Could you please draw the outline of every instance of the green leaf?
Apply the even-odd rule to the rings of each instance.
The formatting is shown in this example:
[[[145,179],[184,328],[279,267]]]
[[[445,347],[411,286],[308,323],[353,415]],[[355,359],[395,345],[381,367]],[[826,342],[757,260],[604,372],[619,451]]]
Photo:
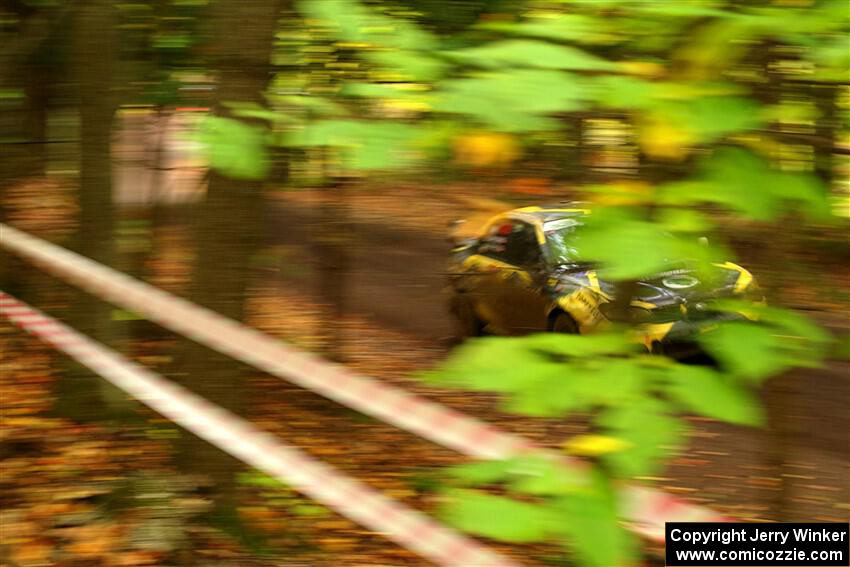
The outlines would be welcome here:
[[[476,390],[500,392],[515,392],[525,390],[534,384],[543,381],[552,376],[561,376],[563,366],[542,356],[519,341],[498,337],[489,337],[468,342],[458,347],[437,371],[426,374],[427,379],[441,384],[462,385]]]
[[[632,536],[620,522],[620,505],[613,487],[600,471],[594,469],[591,479],[592,483],[586,490],[573,493],[557,500],[553,505],[553,511],[563,520],[558,523],[558,529],[567,537],[567,544],[579,558],[579,564],[589,567],[611,567],[631,564],[635,557],[636,546]]]
[[[303,0],[297,3],[299,11],[308,17],[323,22],[334,36],[349,42],[366,43],[399,49],[431,50],[436,47],[436,41],[429,33],[413,24],[402,19],[385,16],[354,0]]]
[[[412,93],[400,89],[393,84],[367,83],[351,83],[343,87],[342,92],[343,95],[373,98],[403,98],[410,97]]]
[[[585,260],[602,263],[601,275],[614,280],[632,279],[661,271],[672,259],[671,238],[663,233],[657,225],[640,219],[628,212],[611,208],[603,211],[595,212],[584,226],[579,228],[576,234],[576,247],[579,257]]]
[[[774,195],[777,200],[782,200],[787,209],[794,209],[793,204],[798,204],[804,213],[811,219],[822,221],[828,221],[832,215],[828,199],[829,191],[813,174],[783,173],[773,171],[769,179],[772,185]]]
[[[683,100],[666,100],[662,98],[644,99],[641,106],[652,114],[663,116],[663,121],[677,131],[684,132],[692,143],[705,144],[715,142],[730,134],[750,130],[759,126],[762,121],[761,109],[756,102],[746,98],[733,96],[707,96],[686,82],[685,84],[666,84],[662,87],[655,87],[657,95],[671,96],[677,89],[682,91],[676,96]],[[639,97],[635,102],[640,103]]]
[[[669,244],[671,257],[675,258],[684,259],[698,272],[698,276],[707,280],[716,275],[716,263],[721,263],[733,255],[723,244],[712,242],[707,245],[701,242],[692,235],[682,235],[672,239]]]
[[[605,460],[612,466],[619,476],[626,478],[653,474],[665,465],[664,459],[683,439],[684,425],[681,420],[668,415],[669,407],[658,399],[644,398],[638,402],[613,408],[602,415],[597,424],[605,428],[610,434],[630,444],[629,448],[606,456]]]
[[[502,405],[505,411],[513,413],[535,417],[552,417],[565,418],[571,413],[588,409],[588,402],[575,393],[573,386],[575,382],[575,373],[569,372],[565,365],[560,365],[557,373],[554,372],[543,378],[527,384],[521,389],[514,391]]]
[[[808,348],[816,348],[819,344],[829,343],[832,337],[821,327],[811,319],[801,313],[788,309],[763,305],[752,305],[760,322],[768,323],[779,330],[784,337],[790,337],[809,342]],[[717,302],[722,306],[727,305],[731,302]],[[746,302],[740,301],[736,303],[747,305]]]
[[[659,219],[658,222],[667,230],[671,232],[688,233],[704,233],[712,228],[712,224],[708,217],[700,212],[692,209],[678,208],[663,208],[658,215]]]
[[[727,381],[723,375],[707,368],[693,366],[677,365],[670,375],[669,394],[686,408],[698,414],[736,424],[757,426],[763,423],[763,412],[757,399],[743,386]]]
[[[812,174],[784,173],[770,168],[767,163],[751,152],[738,148],[724,148],[719,150],[709,159],[703,162],[699,181],[669,184],[658,189],[664,202],[681,204],[703,202],[711,202],[724,205],[746,217],[756,220],[772,220],[785,210],[803,210],[811,219],[824,220],[830,217],[828,193],[819,181]]]
[[[708,5],[692,1],[687,3],[680,3],[676,2],[668,3],[653,2],[637,3],[634,5],[634,9],[647,14],[656,15],[674,18],[718,18],[731,17],[734,13],[711,7]]]
[[[429,81],[434,81],[443,75],[447,67],[445,63],[426,54],[410,51],[392,50],[394,51],[381,51],[367,52],[363,54],[366,59],[379,66],[396,71],[402,75],[396,80]]]
[[[821,77],[828,80],[834,77],[841,77],[846,78],[850,70],[850,54],[847,49],[848,38],[846,33],[836,35],[834,38],[826,39],[818,44],[810,56],[816,64],[816,76],[822,80]]]
[[[451,57],[466,63],[490,69],[497,69],[507,66],[513,66],[565,70],[590,71],[611,70],[616,67],[613,63],[576,48],[552,44],[542,41],[517,39],[494,42],[482,46],[446,53]]]
[[[552,519],[551,514],[542,506],[471,490],[453,490],[448,493],[449,503],[443,507],[442,514],[447,521],[462,530],[485,537],[515,543],[525,543],[543,541],[551,531]]]
[[[762,114],[766,122],[775,122],[789,124],[804,124],[812,122],[821,118],[821,114],[814,103],[807,101],[783,101],[778,104],[767,106],[762,109]]]
[[[586,357],[607,354],[619,354],[635,350],[634,344],[626,339],[623,335],[615,333],[602,333],[590,335],[575,335],[548,333],[538,333],[515,339],[531,349],[551,354],[572,357]]]
[[[657,104],[653,98],[658,88],[652,82],[628,76],[614,75],[606,75],[592,79],[589,83],[594,101],[602,107],[628,109],[645,109]]]
[[[768,328],[742,323],[728,323],[699,337],[700,344],[730,372],[753,381],[759,381],[779,372],[786,366],[782,358],[775,355],[780,346],[777,338]]]
[[[642,397],[645,380],[645,369],[635,358],[600,358],[590,361],[588,372],[580,379],[576,381],[575,393],[589,400],[592,405],[629,405]],[[586,378],[593,376],[592,382]]]
[[[254,118],[268,121],[274,123],[290,123],[297,122],[297,119],[282,112],[270,110],[261,106],[256,103],[251,103],[232,101],[223,103],[230,109],[232,116],[243,118]]]
[[[599,405],[612,405],[628,403],[638,397],[644,382],[644,370],[629,359],[610,359],[588,354],[589,358],[547,363],[546,372],[532,370],[528,375],[523,370],[524,381],[514,388],[505,406],[506,411],[540,417],[565,417],[571,413],[584,410]]]
[[[263,179],[269,168],[265,143],[265,131],[261,128],[232,119],[213,116],[209,116],[202,121],[198,135],[199,140],[204,147],[206,157],[210,166],[225,175],[237,179]]]
[[[323,120],[306,125],[302,129],[288,133],[283,145],[295,147],[336,147],[341,149],[345,166],[355,170],[394,169],[407,166],[416,159],[413,143],[419,135],[419,130],[414,126],[398,123],[349,120]]]
[[[713,142],[729,134],[749,130],[759,126],[761,122],[759,105],[754,101],[746,98],[727,96],[705,96],[688,101],[680,103],[678,109],[685,128],[692,133],[696,141],[700,143],[706,143]]]
[[[756,35],[756,27],[753,18],[744,15],[731,18],[713,19],[691,31],[687,37],[688,43],[675,51],[676,60],[674,63],[685,68],[685,76],[689,79],[710,79],[719,77],[725,70],[743,56],[750,48],[749,39]]]
[[[560,41],[566,41],[590,44],[602,44],[615,42],[617,38],[610,33],[610,26],[605,19],[584,15],[553,12],[518,23],[512,22],[490,22],[479,25],[480,29],[496,31],[511,35],[521,36]]]
[[[447,473],[452,477],[460,481],[464,484],[476,485],[487,484],[497,482],[502,480],[508,476],[508,472],[512,465],[512,460],[492,460],[488,461],[480,461],[454,466],[447,469]]]
[[[518,492],[535,496],[545,496],[569,494],[581,489],[587,481],[585,472],[566,466],[561,462],[548,456],[540,455],[530,455],[512,459],[509,471],[511,476],[510,483],[511,488]]]
[[[758,374],[754,370],[749,374],[743,369],[743,376],[758,379],[777,373],[786,367],[795,366],[813,367],[818,365],[832,340],[830,334],[802,314],[786,309],[764,306],[738,300],[718,300],[711,305],[713,309],[741,314],[749,318],[755,318],[764,326],[758,327],[741,323],[736,324],[747,329],[727,332],[736,333],[743,337],[745,333],[754,334],[754,329],[761,329],[755,339],[761,350],[760,358],[770,360],[756,361],[750,360],[737,362],[748,368],[760,370]],[[711,337],[715,333],[709,333],[705,335],[706,348],[718,348],[718,356],[734,357],[734,336],[724,339],[722,335],[718,338]],[[769,370],[760,367],[759,364],[768,366]],[[727,362],[731,365],[737,364],[733,361]],[[711,344],[714,340],[720,344]],[[720,351],[724,351],[726,355],[721,355]]]
[[[565,388],[559,388],[560,384],[553,378],[541,384],[534,384],[520,391],[515,392],[502,403],[503,410],[509,413],[541,418],[564,418],[575,412],[586,410],[587,406],[582,400],[565,392]]]
[[[692,202],[706,201],[723,204],[750,218],[758,220],[769,220],[777,215],[777,204],[771,193],[771,189],[763,180],[770,175],[767,165],[752,153],[739,149],[721,149],[708,161],[702,165],[702,183],[672,185],[664,188],[665,193],[678,192]]]
[[[622,361],[594,361],[578,364],[562,358],[577,355],[588,357],[601,354],[628,352],[636,347],[621,336],[613,334],[602,334],[590,337],[544,334],[519,338],[504,338],[490,337],[467,342],[456,349],[439,369],[425,374],[425,378],[436,383],[509,394],[504,407],[510,412],[542,417],[559,417],[596,403],[621,403],[636,393],[641,383],[641,377],[636,367],[625,367]]]
[[[307,111],[319,116],[342,116],[347,113],[346,109],[341,105],[320,96],[308,95],[271,95],[270,98],[285,104],[303,108]]]
[[[540,115],[578,110],[585,107],[585,91],[581,80],[569,74],[552,71],[528,70],[516,70],[484,75],[480,77],[447,81],[437,95],[434,108],[439,111],[470,116],[496,131],[515,132],[526,132],[552,129],[560,127],[558,122],[548,120]]]

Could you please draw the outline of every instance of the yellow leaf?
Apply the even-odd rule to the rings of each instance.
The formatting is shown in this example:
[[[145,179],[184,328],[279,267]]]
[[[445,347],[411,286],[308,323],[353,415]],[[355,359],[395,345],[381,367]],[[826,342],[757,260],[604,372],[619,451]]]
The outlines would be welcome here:
[[[747,24],[738,19],[722,18],[711,21],[705,25],[697,28],[689,35],[687,44],[679,49],[675,58],[674,66],[681,69],[680,74],[684,78],[697,81],[705,81],[720,77],[725,69],[731,66],[749,51],[749,43],[740,39],[748,39],[750,35],[747,29]]]
[[[112,530],[100,531],[100,526],[93,525],[81,532],[78,540],[66,546],[65,550],[72,554],[84,557],[101,557],[116,546],[118,542]]]
[[[770,137],[757,134],[748,133],[746,134],[738,134],[730,137],[730,140],[750,148],[762,155],[771,157],[781,154],[783,150],[783,144]]]
[[[657,63],[642,61],[623,61],[616,64],[623,73],[636,76],[651,78],[657,78],[663,76],[666,71],[665,67]]]
[[[501,133],[480,132],[465,134],[455,140],[454,148],[455,158],[458,164],[473,167],[505,167],[510,165],[520,156],[521,152],[519,145],[513,136]]]
[[[616,182],[594,187],[594,191],[588,191],[584,194],[584,198],[589,201],[599,204],[610,205],[638,205],[646,203],[653,199],[654,187],[646,182],[626,180]]]
[[[49,563],[49,558],[51,550],[50,546],[40,542],[31,542],[19,546],[15,546],[11,553],[12,559],[17,563],[21,565],[45,565]]]
[[[631,444],[618,438],[609,436],[588,434],[574,437],[564,443],[563,447],[566,452],[573,455],[592,457],[622,451],[632,446]]]
[[[690,151],[690,144],[693,138],[688,132],[660,116],[652,115],[641,121],[638,130],[638,141],[641,148],[646,155],[655,159],[671,161],[682,161]]]
[[[385,109],[393,111],[404,111],[412,113],[425,112],[430,110],[431,106],[426,102],[422,101],[399,99],[392,99],[384,101],[383,105]]]
[[[352,550],[357,546],[356,542],[350,539],[344,538],[322,538],[318,540],[321,546],[327,549],[338,553]]]

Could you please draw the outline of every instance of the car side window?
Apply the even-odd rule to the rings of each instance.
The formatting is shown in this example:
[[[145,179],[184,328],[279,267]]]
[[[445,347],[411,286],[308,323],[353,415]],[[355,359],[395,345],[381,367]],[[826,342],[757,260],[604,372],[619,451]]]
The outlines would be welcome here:
[[[536,235],[534,226],[525,223],[521,223],[522,227],[521,231],[516,231],[513,235],[509,244],[514,259],[513,264],[523,267],[530,267],[538,263],[541,259],[541,250]]]
[[[510,221],[505,220],[496,223],[492,225],[481,239],[477,251],[480,254],[497,259],[503,260],[507,246],[507,237],[513,229]]]
[[[521,221],[506,219],[491,226],[487,234],[482,240],[478,252],[485,255],[513,265],[522,267],[529,266],[539,261],[541,254],[533,226]]]

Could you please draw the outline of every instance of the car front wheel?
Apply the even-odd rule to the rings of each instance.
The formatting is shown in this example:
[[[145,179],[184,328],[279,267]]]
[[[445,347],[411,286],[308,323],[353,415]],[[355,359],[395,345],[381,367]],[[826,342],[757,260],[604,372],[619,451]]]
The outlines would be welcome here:
[[[451,300],[450,308],[454,321],[455,333],[458,339],[463,339],[482,336],[485,324],[478,317],[470,300],[464,296],[456,295]]]
[[[575,334],[579,333],[578,327],[573,318],[564,312],[560,312],[555,317],[552,322],[550,331],[558,333]]]

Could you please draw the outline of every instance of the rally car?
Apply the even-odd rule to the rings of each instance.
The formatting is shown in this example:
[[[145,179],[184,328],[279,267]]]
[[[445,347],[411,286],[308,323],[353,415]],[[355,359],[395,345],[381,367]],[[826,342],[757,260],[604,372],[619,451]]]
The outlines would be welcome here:
[[[460,336],[467,337],[488,333],[513,335],[548,331],[585,334],[611,323],[614,285],[599,278],[592,263],[578,261],[575,250],[575,232],[590,211],[580,206],[525,207],[494,216],[476,237],[457,242],[453,250],[449,271],[449,307]],[[700,275],[685,262],[676,262],[669,269],[639,282],[630,307],[631,320],[637,323],[640,339],[650,351],[674,355],[694,349],[695,337],[723,320],[742,318],[739,314],[713,311],[710,306],[711,299],[726,297],[761,298],[752,274],[742,267],[730,262],[715,265],[715,274]]]

